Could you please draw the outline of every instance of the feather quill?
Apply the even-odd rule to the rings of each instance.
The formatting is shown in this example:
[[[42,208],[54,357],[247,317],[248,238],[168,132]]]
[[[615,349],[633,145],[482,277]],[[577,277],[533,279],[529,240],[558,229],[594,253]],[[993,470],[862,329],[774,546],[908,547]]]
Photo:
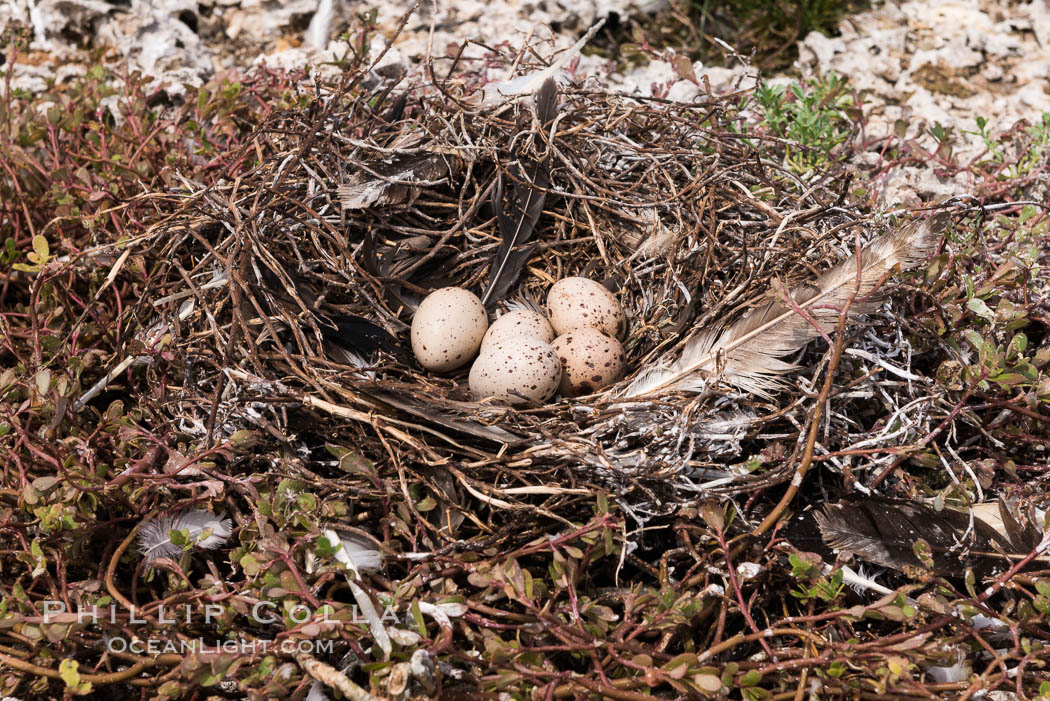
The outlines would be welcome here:
[[[362,613],[367,620],[375,642],[383,652],[383,660],[388,659],[392,650],[392,644],[383,622],[371,598],[358,582],[362,571],[371,571],[378,570],[382,563],[382,555],[361,540],[348,536],[344,539],[335,530],[326,529],[323,534],[331,546],[335,549],[334,558],[344,567],[347,583]]]
[[[499,443],[512,444],[520,442],[521,437],[499,426],[486,424],[459,416],[449,411],[443,411],[433,405],[421,403],[409,396],[381,390],[373,391],[369,388],[360,388],[378,401],[434,424],[483,439]]]
[[[170,532],[187,530],[192,547],[210,550],[218,548],[226,542],[232,532],[230,518],[218,518],[209,512],[201,509],[191,509],[180,513],[163,515],[150,520],[141,527],[138,538],[138,548],[148,564],[160,558],[178,560],[184,550],[183,546],[172,542]]]
[[[543,210],[547,190],[550,185],[549,158],[539,162],[515,163],[508,168],[514,181],[509,197],[505,197],[502,182],[498,180],[492,192],[492,206],[496,213],[501,237],[500,245],[492,261],[489,285],[482,299],[483,304],[498,301],[518,278],[534,247],[525,245],[531,239]],[[536,94],[535,102],[537,117],[542,128],[554,120],[557,108],[557,89],[553,80],[547,79]]]
[[[949,218],[948,213],[941,213],[925,221],[916,221],[874,240],[860,252],[859,285],[857,253],[828,270],[811,286],[799,287],[789,291],[794,305],[776,299],[753,310],[728,328],[700,330],[686,345],[678,361],[642,372],[627,388],[626,397],[637,397],[665,391],[701,391],[713,380],[719,379],[742,390],[767,398],[782,385],[781,376],[798,368],[781,358],[797,351],[810,341],[835,328],[841,307],[856,294],[850,309],[851,316],[872,311],[877,302],[871,295],[887,275],[897,268],[908,269],[917,266],[936,245]],[[799,314],[796,308],[805,311],[806,316]]]

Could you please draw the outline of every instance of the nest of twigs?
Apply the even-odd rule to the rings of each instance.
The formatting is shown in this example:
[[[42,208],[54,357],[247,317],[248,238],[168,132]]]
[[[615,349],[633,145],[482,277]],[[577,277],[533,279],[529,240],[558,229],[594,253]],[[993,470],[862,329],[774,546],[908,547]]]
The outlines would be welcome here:
[[[848,181],[840,171],[801,177],[762,157],[761,139],[742,132],[736,96],[713,96],[692,105],[625,97],[585,87],[560,88],[552,119],[533,96],[496,99],[470,85],[402,93],[386,82],[362,88],[359,75],[343,81],[317,110],[280,113],[261,129],[247,155],[259,165],[237,180],[191,193],[179,214],[153,230],[163,246],[156,296],[187,368],[178,417],[184,430],[218,436],[249,428],[301,455],[340,437],[390,458],[405,470],[447,469],[464,490],[496,507],[545,508],[543,502],[563,503],[596,487],[615,492],[638,513],[661,512],[699,495],[740,492],[787,479],[785,469],[754,470],[753,438],[776,434],[786,446],[800,435],[812,372],[798,373],[774,402],[712,382],[709,389],[625,400],[622,391],[635,375],[663,361],[697,331],[722,325],[771,298],[774,281],[803,282],[843,259],[880,229],[844,206]],[[618,295],[630,323],[624,339],[628,378],[587,398],[557,398],[542,406],[511,407],[470,398],[465,370],[443,375],[426,372],[413,360],[407,338],[413,310],[425,293],[447,285],[499,292],[486,300],[490,310],[541,303],[551,283],[572,274],[600,280]],[[517,187],[542,192],[543,209],[504,266],[493,261],[509,249],[499,227]],[[827,447],[878,420],[874,413],[827,437]]]

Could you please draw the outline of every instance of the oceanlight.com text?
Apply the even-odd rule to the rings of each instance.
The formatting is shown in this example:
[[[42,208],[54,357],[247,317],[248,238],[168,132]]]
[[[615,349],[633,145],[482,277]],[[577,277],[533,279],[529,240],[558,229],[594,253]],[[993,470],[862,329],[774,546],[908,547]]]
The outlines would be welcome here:
[[[222,653],[240,655],[264,654],[277,652],[291,655],[306,653],[314,655],[331,654],[334,650],[334,640],[232,640],[208,642],[201,638],[187,640],[135,639],[129,640],[119,637],[113,637],[106,641],[107,650],[112,653],[123,653],[128,652],[138,655],[185,654],[215,654]]]

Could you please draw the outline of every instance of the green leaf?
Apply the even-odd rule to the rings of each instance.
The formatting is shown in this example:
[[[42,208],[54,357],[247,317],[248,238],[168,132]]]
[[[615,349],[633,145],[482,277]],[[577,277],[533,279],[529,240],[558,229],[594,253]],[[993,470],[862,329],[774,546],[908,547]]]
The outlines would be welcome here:
[[[913,542],[913,553],[920,561],[925,568],[932,570],[934,565],[932,554],[932,550],[928,542],[924,539],[920,538]]]
[[[262,571],[261,563],[255,558],[253,554],[249,553],[243,556],[240,560],[239,563],[246,576],[252,577],[257,575]]]
[[[206,87],[202,86],[198,91],[197,100],[197,105],[198,111],[203,113],[208,102],[211,96],[210,91]]]
[[[972,598],[977,598],[976,587],[976,577],[972,569],[973,568],[967,568],[964,577],[964,581],[967,591]],[[973,615],[974,615],[978,612],[975,611]]]
[[[566,545],[564,548],[565,552],[572,558],[577,559],[583,559],[584,554],[581,550],[573,546]]]
[[[59,666],[60,675],[63,681],[69,686],[75,686],[79,684],[80,680],[80,676],[78,671],[79,663],[71,658],[67,658],[62,660]]]
[[[673,658],[660,668],[667,673],[673,679],[682,679],[693,665],[697,665],[698,659],[695,654],[687,653],[683,653]]]
[[[42,369],[35,375],[35,381],[37,392],[40,396],[45,396],[50,388],[51,380],[51,371],[47,369]]]
[[[361,454],[354,451],[346,450],[347,451],[339,456],[339,468],[345,472],[350,473],[358,473],[366,475],[375,475],[375,468],[373,463]]]
[[[335,554],[336,549],[325,535],[318,538],[315,551],[318,556],[325,557]]]
[[[745,687],[751,687],[756,685],[761,681],[762,677],[761,673],[757,670],[750,670],[741,677],[739,681],[740,686]]]
[[[59,667],[60,677],[66,685],[69,691],[76,695],[83,695],[91,692],[92,686],[90,682],[82,682],[79,673],[79,662],[70,658],[66,658],[61,661]]]
[[[35,566],[30,575],[35,578],[47,571],[47,562],[42,549],[38,540],[33,540],[30,545],[30,551],[35,559]]]
[[[44,236],[38,234],[33,237],[32,242],[34,253],[28,257],[31,261],[40,265],[45,265],[49,258],[49,244]]]
[[[1028,344],[1027,336],[1023,333],[1016,333],[1013,337],[1008,345],[1008,352],[1018,356],[1022,355],[1027,348]]]
[[[974,349],[980,351],[983,347],[985,343],[984,339],[975,329],[965,329],[962,334]]]
[[[1015,373],[1000,373],[988,379],[1004,387],[1010,387],[1027,382],[1027,378],[1025,376]]]
[[[967,308],[982,318],[990,322],[993,321],[995,316],[993,312],[984,301],[979,298],[973,297],[967,303]]]
[[[414,599],[409,609],[413,619],[417,632],[424,637],[427,635],[426,626],[419,604],[418,600]]]
[[[837,679],[843,675],[847,669],[845,662],[837,661],[831,664],[826,671],[827,675],[832,678]]]
[[[717,693],[721,690],[722,686],[721,680],[718,676],[710,674],[698,674],[693,677],[693,682],[697,688],[704,692],[711,694]]]
[[[105,412],[105,418],[112,421],[119,419],[124,415],[124,404],[122,400],[116,399],[107,408]]]

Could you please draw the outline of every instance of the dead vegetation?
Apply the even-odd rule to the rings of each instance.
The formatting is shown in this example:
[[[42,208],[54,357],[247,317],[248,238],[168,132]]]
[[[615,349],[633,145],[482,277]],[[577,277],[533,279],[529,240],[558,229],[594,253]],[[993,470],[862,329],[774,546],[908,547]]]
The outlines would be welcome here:
[[[197,106],[195,130],[220,123],[225,143],[211,161],[157,173],[143,194],[118,193],[123,228],[81,225],[107,213],[99,208],[69,213],[76,225],[35,221],[8,204],[15,252],[33,246],[36,258],[4,280],[6,422],[4,632],[0,633],[5,692],[76,692],[180,698],[212,686],[235,698],[304,697],[315,678],[346,695],[474,697],[501,690],[515,698],[686,697],[799,698],[805,694],[952,696],[999,687],[1034,697],[1044,679],[1050,584],[1008,562],[983,582],[920,565],[889,577],[892,592],[881,598],[846,590],[843,579],[777,536],[791,509],[864,491],[964,506],[979,496],[1032,497],[1046,473],[1045,280],[1039,273],[1047,221],[1033,210],[988,227],[964,208],[942,216],[916,273],[890,266],[825,309],[807,306],[806,289],[885,232],[906,231],[927,212],[874,216],[852,189],[841,151],[825,154],[827,169],[801,174],[784,166],[784,152],[811,149],[768,134],[743,95],[712,96],[693,105],[628,98],[586,86],[563,87],[550,104],[490,98],[472,71],[424,87],[385,81],[351,64],[338,82],[312,92],[269,75],[247,90],[208,93]],[[627,313],[629,378],[599,395],[520,408],[471,401],[463,372],[442,376],[420,371],[408,350],[406,327],[422,294],[447,284],[492,291],[489,307],[538,304],[552,282],[567,275],[591,276],[616,290]],[[783,360],[798,364],[778,387],[746,392],[715,364],[689,390],[627,396],[638,375],[672,361],[697,333],[729,327],[770,305],[791,309],[817,329]],[[224,548],[153,560],[149,570],[131,547],[145,519],[193,507],[229,517],[234,534]],[[293,647],[199,653],[106,651],[109,640],[133,635],[143,640],[276,641]],[[346,579],[325,529],[338,529],[383,552],[383,568]],[[43,621],[45,601],[119,607],[114,622]],[[360,590],[391,617],[385,646],[357,608]],[[971,659],[972,675],[938,678],[930,669],[950,666]],[[972,619],[975,614],[1006,622],[987,639]],[[260,601],[280,613],[264,624],[251,616]],[[178,606],[183,623],[165,624],[163,606]],[[34,237],[61,243],[58,259]],[[17,153],[9,128],[5,158]]]

